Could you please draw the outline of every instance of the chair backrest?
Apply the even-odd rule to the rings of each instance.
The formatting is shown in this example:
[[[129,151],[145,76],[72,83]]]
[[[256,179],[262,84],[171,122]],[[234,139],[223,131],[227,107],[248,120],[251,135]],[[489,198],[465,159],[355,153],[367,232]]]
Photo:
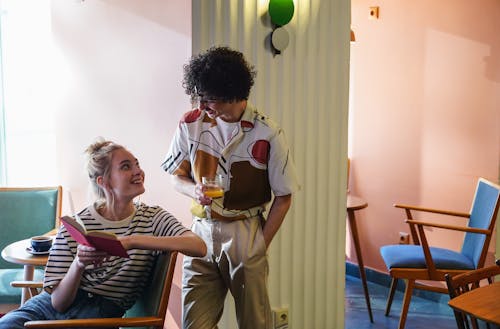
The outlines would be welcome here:
[[[500,275],[500,260],[497,260],[495,265],[474,270],[469,271],[458,275],[452,276],[446,273],[445,278],[450,298],[450,300],[462,294],[479,287],[481,282],[486,280],[490,285],[493,281],[494,277]],[[468,319],[464,313],[454,310],[454,313],[458,328],[469,328]],[[472,321],[476,321],[474,318]]]
[[[177,255],[176,251],[171,252],[165,252],[159,255],[156,260],[151,278],[143,293],[136,302],[133,307],[126,312],[125,318],[151,316],[156,316],[165,318],[167,310]]]
[[[16,241],[28,238],[32,236],[44,234],[57,227],[61,212],[62,190],[60,185],[55,187],[23,188],[0,188],[0,250],[9,244]],[[0,258],[0,268],[13,268],[20,267],[4,261]]]
[[[480,177],[478,182],[470,214],[469,227],[484,229],[490,231],[489,235],[466,232],[461,252],[474,262],[475,268],[479,268],[483,266],[486,258],[487,251],[491,238],[497,217],[500,201],[500,186],[492,183]]]

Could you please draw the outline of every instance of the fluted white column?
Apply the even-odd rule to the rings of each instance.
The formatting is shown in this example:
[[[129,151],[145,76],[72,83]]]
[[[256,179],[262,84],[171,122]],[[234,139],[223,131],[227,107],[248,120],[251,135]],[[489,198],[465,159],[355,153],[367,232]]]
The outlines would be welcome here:
[[[295,195],[292,208],[270,249],[270,273],[269,288],[272,307],[289,307],[289,328],[295,329],[312,328],[344,328],[345,242],[345,209],[346,177],[350,18],[350,0],[296,0],[294,17],[285,27],[289,33],[290,41],[288,48],[278,55],[271,53],[269,39],[272,28],[267,11],[268,1],[246,0],[193,0],[193,54],[214,45],[226,45],[242,51],[258,72],[255,86],[250,97],[251,102],[278,122],[285,130],[301,180],[302,190]],[[236,328],[232,303],[227,303],[226,311],[220,328]]]

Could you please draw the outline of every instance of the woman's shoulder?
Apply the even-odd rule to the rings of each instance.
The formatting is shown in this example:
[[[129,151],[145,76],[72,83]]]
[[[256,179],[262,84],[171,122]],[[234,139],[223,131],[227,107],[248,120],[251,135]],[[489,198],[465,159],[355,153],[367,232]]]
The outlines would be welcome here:
[[[81,210],[78,214],[79,218],[83,220],[90,220],[95,218],[95,214],[97,213],[96,207],[94,205],[90,205],[85,208]]]
[[[136,215],[138,215],[147,217],[151,217],[161,212],[165,212],[167,210],[164,210],[161,206],[155,205],[148,205],[144,203],[141,202],[136,204]]]

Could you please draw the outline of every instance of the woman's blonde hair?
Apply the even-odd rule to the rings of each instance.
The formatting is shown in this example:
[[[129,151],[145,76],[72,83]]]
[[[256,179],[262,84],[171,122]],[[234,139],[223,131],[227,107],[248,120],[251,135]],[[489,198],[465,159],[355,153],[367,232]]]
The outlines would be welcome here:
[[[87,155],[86,168],[93,191],[97,197],[101,200],[105,199],[105,194],[102,186],[97,183],[97,177],[102,176],[106,181],[109,177],[111,169],[112,152],[119,149],[124,149],[124,147],[111,141],[108,141],[101,139],[90,145],[85,151],[86,155]]]

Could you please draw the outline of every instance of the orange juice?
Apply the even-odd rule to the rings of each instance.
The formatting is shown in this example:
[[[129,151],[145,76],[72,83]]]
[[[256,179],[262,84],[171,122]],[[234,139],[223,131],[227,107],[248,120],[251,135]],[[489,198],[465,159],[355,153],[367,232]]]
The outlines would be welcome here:
[[[205,191],[204,190],[204,194],[208,197],[213,198],[218,198],[223,196],[224,194],[224,192],[222,188],[218,187],[211,187],[211,188]]]

